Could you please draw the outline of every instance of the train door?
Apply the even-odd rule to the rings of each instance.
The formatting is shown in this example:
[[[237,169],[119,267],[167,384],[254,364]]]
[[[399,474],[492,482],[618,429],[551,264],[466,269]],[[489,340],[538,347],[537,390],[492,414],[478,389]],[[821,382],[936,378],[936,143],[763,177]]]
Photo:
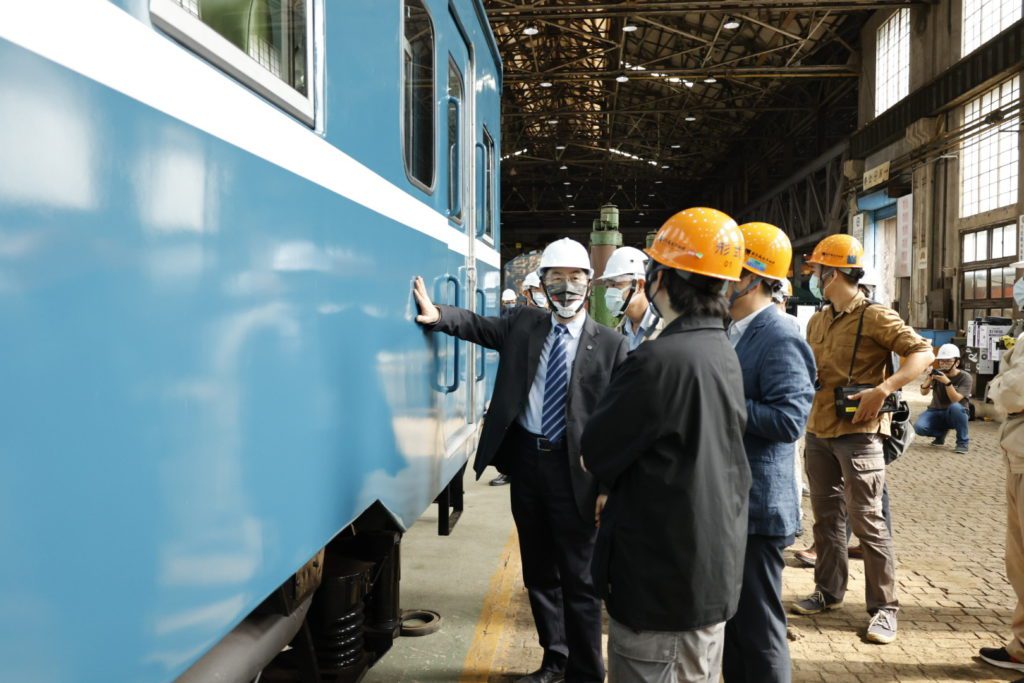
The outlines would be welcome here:
[[[471,50],[454,9],[449,6],[445,45],[448,49],[441,72],[445,98],[443,102],[444,126],[447,205],[448,223],[462,234],[462,248],[450,250],[444,286],[449,293],[454,292],[451,303],[472,310],[477,307],[476,284],[473,254],[475,208],[473,198],[472,142],[474,138],[473,123],[473,75]],[[444,425],[445,454],[449,457],[462,452],[473,432],[473,418],[472,401],[476,354],[472,344],[453,339],[451,353],[446,354],[444,386],[445,396]]]

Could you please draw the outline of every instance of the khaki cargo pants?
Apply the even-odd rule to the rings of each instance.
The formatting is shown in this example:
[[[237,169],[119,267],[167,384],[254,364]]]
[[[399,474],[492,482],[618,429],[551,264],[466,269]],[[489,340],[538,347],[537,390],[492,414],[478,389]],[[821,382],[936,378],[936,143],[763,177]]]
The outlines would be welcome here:
[[[849,579],[846,528],[848,520],[861,543],[864,553],[867,610],[872,614],[880,608],[898,609],[899,605],[896,595],[893,543],[882,514],[882,494],[885,481],[885,468],[882,446],[882,436],[878,434],[852,434],[824,440],[808,433],[804,453],[814,516],[813,536],[817,557],[815,568],[815,585],[831,602],[844,599]]]
[[[1012,619],[1012,639],[1006,646],[1007,651],[1018,660],[1024,661],[1024,474],[1013,474],[1008,468],[1006,481],[1007,507],[1006,567],[1008,580],[1013,588],[1018,600]]]

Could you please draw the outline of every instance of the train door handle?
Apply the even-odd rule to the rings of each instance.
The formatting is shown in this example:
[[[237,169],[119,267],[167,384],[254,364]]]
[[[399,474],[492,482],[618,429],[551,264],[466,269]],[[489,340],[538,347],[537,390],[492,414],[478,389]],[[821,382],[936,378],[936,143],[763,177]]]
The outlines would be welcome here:
[[[478,371],[475,377],[475,381],[479,382],[485,379],[486,371],[486,364],[485,360],[486,350],[483,346],[478,346],[479,352],[479,362]],[[481,289],[477,287],[476,292],[478,298],[479,306],[477,312],[478,315],[486,315],[486,297],[485,292]]]
[[[432,383],[434,390],[444,394],[454,393],[460,386],[459,368],[460,346],[461,340],[436,332],[432,337],[432,348],[434,369]],[[434,279],[434,302],[444,302],[457,307],[461,306],[461,284],[456,276],[449,274]],[[453,351],[454,365],[453,380],[451,384],[442,383],[446,378],[447,368],[441,368],[440,349],[450,339],[453,343]],[[452,301],[448,301],[444,286],[450,283],[454,285],[454,295]],[[437,341],[443,336],[444,342]],[[438,375],[442,376],[442,380],[438,380]]]

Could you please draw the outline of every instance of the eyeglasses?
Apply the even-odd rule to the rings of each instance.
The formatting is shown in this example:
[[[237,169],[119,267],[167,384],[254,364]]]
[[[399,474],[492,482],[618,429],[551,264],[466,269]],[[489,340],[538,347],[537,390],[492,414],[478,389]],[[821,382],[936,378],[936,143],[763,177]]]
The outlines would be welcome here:
[[[545,285],[552,286],[568,283],[579,285],[584,285],[589,281],[586,273],[580,272],[569,275],[568,278],[560,274],[554,274],[546,275],[544,279]]]

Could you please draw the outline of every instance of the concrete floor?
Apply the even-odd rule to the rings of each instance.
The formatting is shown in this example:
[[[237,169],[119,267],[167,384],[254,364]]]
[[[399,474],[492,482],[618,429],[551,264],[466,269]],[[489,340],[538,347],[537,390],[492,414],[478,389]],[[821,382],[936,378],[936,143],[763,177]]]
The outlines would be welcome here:
[[[795,681],[1010,681],[1020,676],[982,664],[975,656],[979,646],[1002,645],[1009,632],[1014,597],[1005,578],[1002,558],[1005,530],[1005,464],[997,446],[997,423],[973,422],[970,456],[954,455],[951,444],[940,449],[919,438],[909,453],[889,469],[901,609],[899,638],[893,645],[877,646],[862,640],[866,620],[862,562],[851,562],[850,588],[844,609],[816,617],[790,617],[802,637],[791,644]],[[402,607],[436,609],[445,620],[439,633],[419,638],[403,638],[365,679],[372,683],[412,682],[507,683],[539,666],[540,656],[521,573],[506,487],[487,487],[493,469],[479,482],[466,478],[466,510],[451,538],[436,536],[436,513],[433,509],[410,530],[403,544]],[[788,602],[813,590],[813,570],[790,567],[784,572],[784,599]],[[910,394],[915,416],[927,406],[922,396]],[[794,547],[809,545],[810,528]]]
[[[465,510],[451,537],[437,535],[437,509],[433,506],[403,538],[401,601],[403,609],[431,609],[441,613],[443,621],[440,631],[427,636],[399,639],[391,650],[364,678],[365,683],[388,683],[453,682],[462,680],[464,672],[473,671],[480,661],[486,667],[495,654],[495,633],[478,629],[478,624],[489,624],[488,615],[482,615],[486,603],[492,604],[495,597],[503,595],[510,599],[507,588],[497,584],[507,572],[500,571],[512,555],[518,572],[518,548],[515,544],[507,487],[490,487],[487,482],[498,473],[490,468],[478,483],[469,467],[465,479]]]

